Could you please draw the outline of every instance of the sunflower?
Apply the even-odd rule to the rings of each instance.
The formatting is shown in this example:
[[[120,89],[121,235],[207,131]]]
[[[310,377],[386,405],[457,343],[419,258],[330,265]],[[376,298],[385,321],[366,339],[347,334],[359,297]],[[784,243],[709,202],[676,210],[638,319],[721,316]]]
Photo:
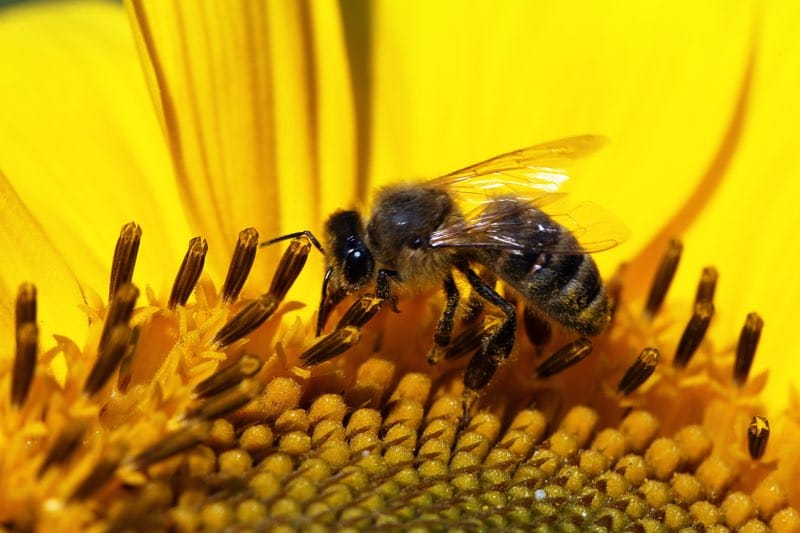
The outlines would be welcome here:
[[[783,150],[799,114],[794,91],[800,84],[793,30],[798,14],[788,3],[693,6],[690,18],[681,7],[578,5],[418,3],[169,3],[132,0],[125,5],[88,1],[13,5],[0,13],[4,78],[0,116],[0,199],[2,206],[0,413],[0,524],[7,528],[194,529],[492,528],[643,529],[725,526],[750,531],[800,529],[797,455],[792,448],[799,429],[789,329],[794,292],[792,241],[795,157]],[[401,315],[382,308],[362,329],[352,327],[381,306],[374,298],[348,300],[330,318],[345,325],[321,341],[354,345],[344,355],[309,369],[299,357],[320,349],[312,321],[324,262],[305,237],[256,251],[258,241],[300,230],[319,231],[328,213],[366,201],[374,188],[401,178],[433,176],[509,149],[579,133],[602,133],[613,142],[581,167],[564,189],[616,212],[633,231],[627,243],[597,257],[616,305],[611,328],[589,345],[556,331],[549,343],[536,340],[543,326],[529,318],[511,357],[478,395],[463,392],[464,358],[429,365],[425,358],[442,305],[438,293],[401,300]],[[484,318],[459,324],[453,345],[470,347],[493,322],[489,308]]]

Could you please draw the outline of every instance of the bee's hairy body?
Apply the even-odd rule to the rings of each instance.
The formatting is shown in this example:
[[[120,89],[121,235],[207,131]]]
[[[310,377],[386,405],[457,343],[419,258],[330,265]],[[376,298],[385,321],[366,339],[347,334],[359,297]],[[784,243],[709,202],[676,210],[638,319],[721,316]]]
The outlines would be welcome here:
[[[603,284],[594,261],[588,254],[558,254],[536,251],[563,242],[575,243],[575,238],[568,230],[528,203],[511,197],[502,197],[491,200],[484,214],[490,218],[494,207],[512,211],[516,221],[511,237],[514,241],[527,244],[524,250],[485,247],[441,248],[431,247],[428,241],[432,232],[446,226],[456,226],[463,221],[463,216],[446,191],[416,185],[398,185],[383,189],[378,193],[373,211],[366,230],[366,243],[379,265],[396,271],[400,282],[415,287],[440,283],[459,262],[479,264],[493,273],[509,287],[522,296],[526,303],[551,320],[584,335],[597,335],[608,323],[609,307]]]

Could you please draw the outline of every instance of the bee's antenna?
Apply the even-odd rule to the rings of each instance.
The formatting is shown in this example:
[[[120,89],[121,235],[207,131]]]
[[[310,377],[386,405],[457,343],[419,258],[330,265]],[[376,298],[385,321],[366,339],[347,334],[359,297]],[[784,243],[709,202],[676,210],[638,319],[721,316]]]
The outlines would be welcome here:
[[[295,238],[302,236],[306,236],[311,242],[321,253],[325,253],[320,243],[310,230],[305,230],[296,232],[280,236],[263,242],[259,244],[259,247],[263,247],[283,241]]]

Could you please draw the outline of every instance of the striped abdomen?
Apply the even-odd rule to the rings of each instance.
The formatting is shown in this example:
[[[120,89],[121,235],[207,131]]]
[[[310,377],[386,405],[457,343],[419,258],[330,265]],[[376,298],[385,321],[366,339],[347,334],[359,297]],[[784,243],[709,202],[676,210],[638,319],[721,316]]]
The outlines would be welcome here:
[[[509,236],[516,242],[525,243],[524,250],[487,250],[481,253],[478,260],[492,269],[500,279],[526,299],[527,303],[550,319],[584,335],[598,335],[609,322],[609,303],[595,261],[587,254],[552,253],[548,250],[579,250],[578,242],[568,229],[553,221],[548,215],[528,205],[520,204],[517,223],[512,225]]]

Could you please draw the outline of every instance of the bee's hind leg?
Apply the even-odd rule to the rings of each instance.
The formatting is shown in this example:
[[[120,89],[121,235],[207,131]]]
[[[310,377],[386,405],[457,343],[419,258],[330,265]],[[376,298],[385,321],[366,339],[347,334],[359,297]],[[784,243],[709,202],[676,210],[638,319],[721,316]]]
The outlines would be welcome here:
[[[481,297],[498,307],[504,312],[505,318],[498,328],[490,335],[484,339],[481,349],[471,358],[465,373],[464,382],[466,388],[474,391],[479,390],[486,386],[493,376],[500,362],[507,358],[512,350],[516,335],[516,314],[514,306],[484,281],[467,265],[461,265],[457,268],[464,273],[469,283]]]

